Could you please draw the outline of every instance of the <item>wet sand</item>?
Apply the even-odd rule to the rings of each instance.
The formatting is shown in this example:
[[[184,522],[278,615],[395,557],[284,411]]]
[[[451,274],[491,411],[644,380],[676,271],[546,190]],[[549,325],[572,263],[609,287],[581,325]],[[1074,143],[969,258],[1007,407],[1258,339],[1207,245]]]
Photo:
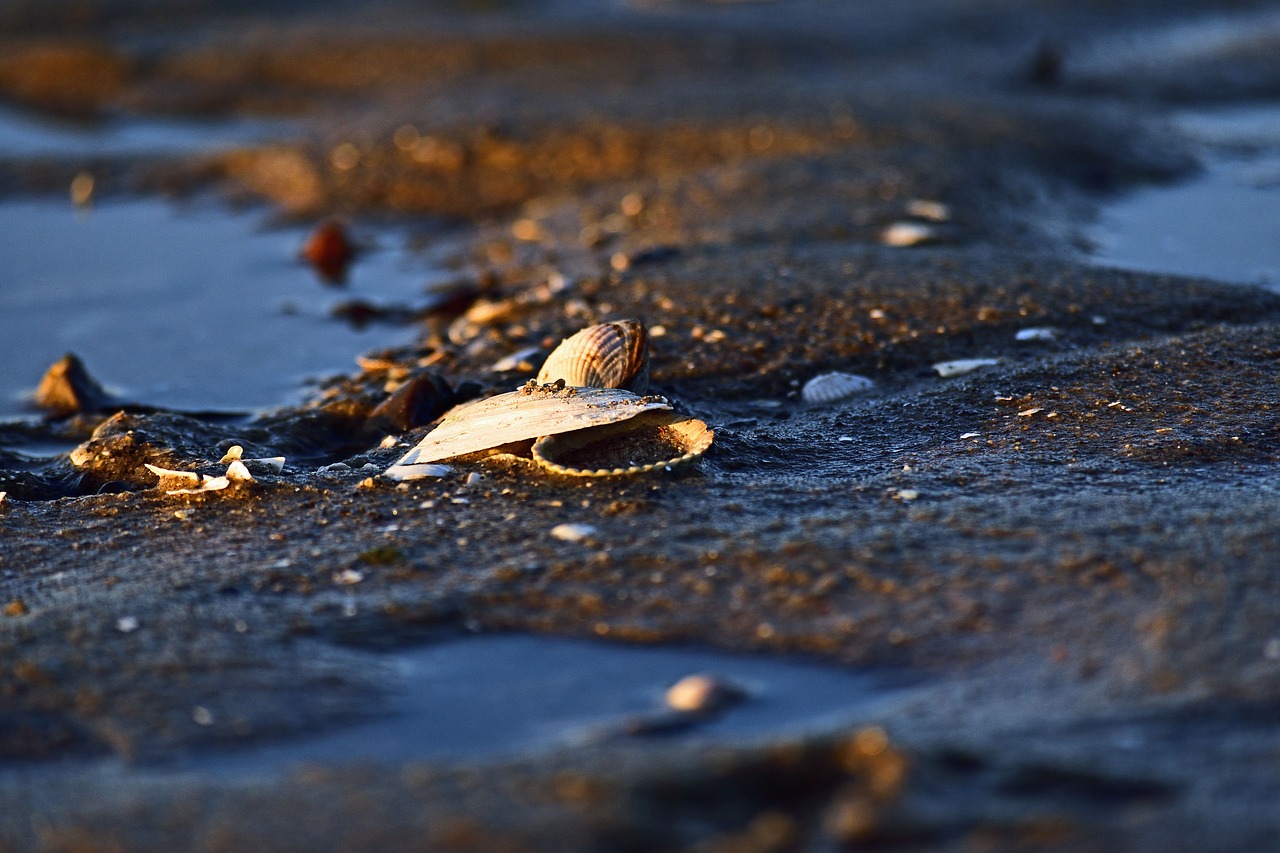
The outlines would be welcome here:
[[[205,157],[115,158],[92,164],[104,195],[220,192],[236,202],[266,200],[305,223],[330,215],[441,222],[437,251],[485,310],[453,303],[425,318],[417,344],[382,352],[304,403],[235,423],[137,407],[0,430],[0,754],[0,849],[828,850],[861,843],[885,849],[1262,850],[1279,843],[1276,698],[1280,693],[1276,356],[1280,349],[1280,295],[1255,287],[1090,266],[1079,235],[1113,194],[1195,171],[1195,147],[1158,120],[1175,106],[1274,96],[1279,81],[1268,6],[1231,7],[1237,37],[1170,45],[1169,26],[1212,13],[1214,4],[1113,4],[1084,12],[1075,4],[927,3],[896,11],[861,3],[462,4],[437,12],[281,5],[271,14],[190,2],[159,16],[121,0],[63,20],[33,2],[7,12],[0,94],[58,111],[292,117],[297,137]],[[515,759],[314,766],[267,780],[202,774],[198,758],[333,731],[393,710],[395,679],[369,657],[377,650],[502,631],[800,656],[835,667],[888,669],[912,679],[911,699],[820,737],[798,732],[748,746],[637,738],[546,750]],[[418,368],[491,393],[521,384],[529,373],[490,369],[501,357],[622,316],[655,326],[651,388],[717,428],[717,444],[695,473],[579,483],[512,460],[459,464],[445,478],[400,485],[374,477],[428,431],[417,426],[385,449],[367,417],[393,386]],[[166,496],[143,463],[216,474],[230,444],[287,465],[217,493]],[[63,193],[83,158],[0,163],[0,190]],[[880,237],[918,199],[945,202],[951,214],[925,246],[889,248]],[[801,405],[800,384],[831,369],[872,377],[875,390],[838,408]],[[18,471],[11,452],[50,440],[77,446],[43,471]],[[998,365],[942,380],[930,365],[959,358],[999,358]],[[594,524],[595,536],[569,543],[548,534],[561,522]],[[1100,52],[1120,34],[1137,33],[1136,47]],[[1017,341],[1019,330],[1048,327],[1051,340]],[[65,87],[67,66],[93,85]]]

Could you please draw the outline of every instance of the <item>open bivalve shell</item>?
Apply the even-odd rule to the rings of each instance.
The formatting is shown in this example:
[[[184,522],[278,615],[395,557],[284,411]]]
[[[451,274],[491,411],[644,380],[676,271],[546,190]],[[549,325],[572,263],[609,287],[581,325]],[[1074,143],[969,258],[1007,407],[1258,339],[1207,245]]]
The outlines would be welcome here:
[[[544,384],[563,379],[566,385],[578,387],[621,388],[642,394],[647,390],[649,375],[649,351],[648,334],[643,323],[637,320],[621,320],[588,327],[565,339],[546,359],[537,376],[537,382]]]
[[[538,437],[619,423],[646,412],[671,410],[669,403],[663,397],[641,397],[622,389],[568,388],[558,385],[539,385],[532,381],[521,389],[454,408],[433,431],[385,472],[388,477],[400,479],[413,476],[415,467]]]
[[[548,470],[564,475],[594,477],[633,475],[672,469],[697,462],[714,441],[714,432],[702,421],[670,411],[645,412],[624,422],[540,437],[533,445],[532,457]]]

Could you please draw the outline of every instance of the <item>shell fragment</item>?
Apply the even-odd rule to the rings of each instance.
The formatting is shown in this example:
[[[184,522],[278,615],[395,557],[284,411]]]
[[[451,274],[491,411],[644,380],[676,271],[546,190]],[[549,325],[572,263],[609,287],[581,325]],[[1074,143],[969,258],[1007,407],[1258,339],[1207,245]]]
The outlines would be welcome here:
[[[998,364],[999,359],[980,358],[976,359],[962,359],[935,363],[931,368],[942,378],[950,378],[967,374],[981,368]]]

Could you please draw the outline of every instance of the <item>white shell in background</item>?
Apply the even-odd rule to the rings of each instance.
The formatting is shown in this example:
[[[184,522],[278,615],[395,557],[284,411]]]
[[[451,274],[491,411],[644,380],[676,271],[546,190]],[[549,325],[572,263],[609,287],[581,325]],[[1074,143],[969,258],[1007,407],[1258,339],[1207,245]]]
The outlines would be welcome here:
[[[532,446],[532,457],[545,468],[561,475],[594,477],[634,475],[671,469],[698,461],[714,441],[714,432],[702,421],[672,412],[648,412],[623,422],[542,437]]]
[[[745,699],[747,694],[743,688],[725,679],[714,675],[701,673],[685,676],[668,688],[664,697],[666,705],[674,711],[696,714],[708,714]]]
[[[834,372],[820,375],[813,378],[804,385],[801,394],[803,401],[810,405],[823,405],[837,402],[871,390],[874,386],[873,381],[863,376],[845,373]]]
[[[984,367],[995,365],[999,363],[999,359],[962,359],[936,363],[931,367],[941,378],[949,378],[964,375]]]
[[[647,389],[649,374],[649,355],[648,334],[643,323],[637,320],[622,320],[588,327],[566,339],[548,356],[537,375],[537,382],[544,384],[563,379],[566,385],[577,387],[620,388],[642,393]]]
[[[880,233],[880,240],[884,245],[892,247],[911,247],[935,241],[938,237],[938,231],[930,225],[918,222],[896,222],[887,227]]]
[[[1015,334],[1015,340],[1019,342],[1045,342],[1055,340],[1059,335],[1059,331],[1051,327],[1034,327],[1020,330]]]
[[[435,429],[386,472],[389,477],[401,478],[413,472],[405,469],[534,438],[628,420],[643,412],[672,408],[662,397],[641,397],[622,389],[568,388],[538,386],[531,381],[522,389],[453,408]]]
[[[951,210],[947,204],[933,200],[921,199],[913,199],[906,204],[906,212],[910,216],[935,222],[948,222],[951,218]]]

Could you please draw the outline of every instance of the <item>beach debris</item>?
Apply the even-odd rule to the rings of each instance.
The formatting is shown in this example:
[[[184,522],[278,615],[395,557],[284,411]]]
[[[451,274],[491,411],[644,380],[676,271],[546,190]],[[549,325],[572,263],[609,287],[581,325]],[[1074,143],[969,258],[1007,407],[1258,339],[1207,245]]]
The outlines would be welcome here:
[[[685,676],[670,686],[665,692],[664,699],[666,706],[672,710],[685,713],[706,715],[715,713],[731,705],[745,700],[748,694],[742,687],[724,678],[712,674],[698,673]]]
[[[48,368],[33,395],[35,405],[47,411],[54,417],[64,417],[83,412],[98,412],[118,408],[121,404],[92,377],[79,357],[69,352]]]
[[[393,466],[384,472],[385,476],[397,482],[409,482],[429,478],[437,478],[445,476],[453,470],[450,466],[441,464],[414,464],[403,466],[399,465]]]
[[[627,319],[592,326],[582,330],[561,342],[545,360],[536,378],[540,385],[562,379],[569,387],[620,388],[640,393],[647,390],[649,375],[649,347],[647,330],[640,320]]]
[[[127,615],[118,618],[115,623],[116,630],[125,634],[131,633],[139,629],[140,623],[137,617],[132,615]]]
[[[218,464],[230,464],[236,462],[243,462],[242,466],[250,471],[256,468],[272,473],[280,473],[283,469],[286,460],[283,456],[243,459],[243,447],[239,445],[232,445],[220,460]]]
[[[156,487],[162,489],[168,495],[195,494],[226,489],[234,482],[252,482],[254,478],[242,460],[236,459],[229,464],[225,475],[220,476],[202,475],[195,472],[167,469],[148,463],[144,466],[159,478]]]
[[[14,598],[5,605],[3,609],[4,615],[10,617],[19,617],[27,615],[30,613],[29,607],[22,598]]]
[[[831,372],[816,376],[804,384],[801,393],[802,400],[808,405],[825,405],[835,403],[869,391],[875,386],[871,379],[859,375],[837,372]]]
[[[951,211],[948,205],[938,201],[923,199],[911,199],[906,206],[906,212],[908,216],[935,222],[948,222],[951,218]]]
[[[465,488],[469,488],[477,485],[483,481],[483,476],[478,472],[473,471],[469,473],[464,482],[463,487]]]
[[[991,358],[978,358],[974,359],[961,359],[936,363],[932,365],[932,369],[942,378],[950,378],[967,374],[982,368],[998,364],[1000,360]]]
[[[563,541],[572,542],[580,542],[595,537],[598,531],[593,525],[582,523],[562,523],[552,528],[548,533],[552,538]]]
[[[350,263],[354,255],[354,248],[344,225],[336,220],[330,219],[322,222],[313,230],[303,249],[303,256],[323,279],[332,283],[340,283],[344,280]]]
[[[887,246],[901,248],[910,247],[935,242],[938,238],[938,231],[931,225],[925,223],[904,221],[894,223],[883,229],[880,235],[880,242]]]
[[[714,432],[703,421],[674,412],[657,411],[644,413],[624,422],[540,437],[532,447],[532,457],[548,470],[561,475],[593,477],[636,475],[661,470],[668,471],[698,461],[714,441]]]
[[[1019,342],[1047,342],[1052,341],[1058,338],[1060,334],[1058,329],[1051,327],[1032,327],[1019,330],[1015,335],[1015,340]]]
[[[403,479],[407,468],[560,433],[627,420],[647,411],[670,410],[670,404],[663,397],[642,397],[622,389],[569,388],[560,382],[543,386],[532,380],[519,390],[455,407],[437,427],[386,472],[394,479]]]
[[[442,378],[432,371],[422,371],[410,377],[369,413],[366,423],[367,429],[377,432],[404,432],[416,427],[428,424],[455,406],[459,402],[453,388]]]
[[[7,496],[7,491],[0,491],[0,504],[3,504]]]

